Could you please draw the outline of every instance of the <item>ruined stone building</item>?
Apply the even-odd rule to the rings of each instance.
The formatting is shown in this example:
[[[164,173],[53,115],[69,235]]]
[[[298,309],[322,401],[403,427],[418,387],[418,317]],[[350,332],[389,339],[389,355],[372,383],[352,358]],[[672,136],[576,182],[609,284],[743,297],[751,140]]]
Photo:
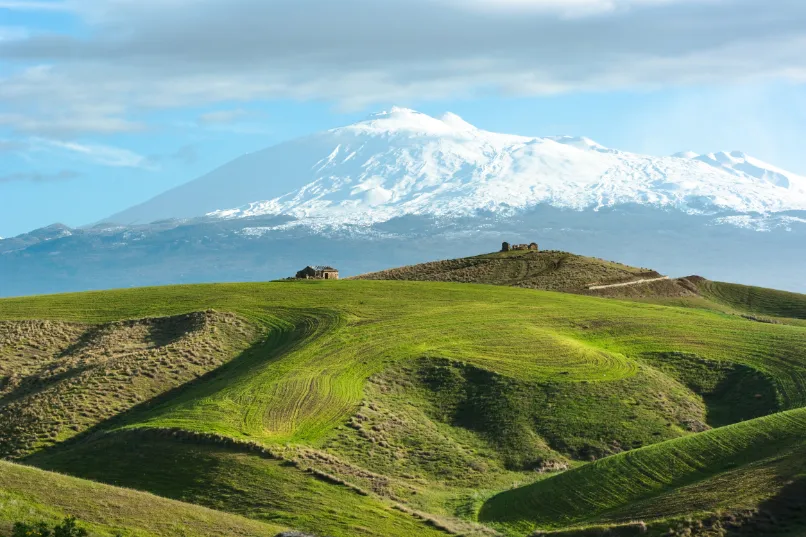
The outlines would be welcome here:
[[[314,279],[335,280],[339,279],[339,271],[333,267],[327,266],[315,266],[308,266],[296,273],[296,279]]]
[[[540,251],[539,250],[538,244],[534,242],[527,244],[517,244],[511,245],[507,242],[503,242],[501,252],[506,252],[510,251],[519,250]]]

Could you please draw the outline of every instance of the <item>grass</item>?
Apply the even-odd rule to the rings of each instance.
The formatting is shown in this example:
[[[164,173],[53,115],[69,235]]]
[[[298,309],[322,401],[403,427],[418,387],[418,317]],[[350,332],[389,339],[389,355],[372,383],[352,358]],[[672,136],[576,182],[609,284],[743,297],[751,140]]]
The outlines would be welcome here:
[[[0,321],[0,456],[18,458],[34,451],[65,440],[141,403],[217,368],[237,352],[249,346],[256,336],[255,329],[234,315],[209,312],[143,320],[112,322],[95,325],[54,321]]]
[[[76,329],[57,344],[42,346],[25,370],[31,379],[50,378],[32,363],[49,359],[67,343],[94,329],[115,331],[132,323],[209,311],[226,312],[242,322],[241,331],[218,331],[222,352],[209,367],[156,388],[145,399],[90,420],[73,438],[32,445],[29,463],[326,535],[428,535],[443,527],[471,536],[490,531],[471,522],[485,498],[514,485],[553,483],[552,471],[569,467],[568,476],[624,455],[586,462],[637,447],[701,438],[695,431],[806,405],[806,328],[755,322],[722,313],[500,286],[402,281],[312,281],[163,287],[0,300],[0,319],[17,327],[51,322]],[[227,443],[201,443],[161,435],[165,429],[196,432],[199,438],[229,438],[267,448],[281,461]],[[104,347],[114,356],[127,356],[133,341],[154,346],[154,338],[118,338]],[[12,350],[1,355],[0,366],[16,359]],[[7,386],[10,369],[0,375],[0,386]]]
[[[512,251],[486,254],[472,257],[419,264],[360,275],[355,280],[424,281],[502,285],[650,302],[672,306],[689,307],[745,316],[748,320],[806,326],[806,295],[756,287],[711,281],[698,276],[670,280],[650,281],[636,285],[591,290],[590,287],[656,279],[662,275],[651,269],[633,267],[619,263],[557,251]]]
[[[479,515],[480,520],[503,526],[517,534],[524,535],[536,529],[588,524],[603,518],[610,512],[618,512],[617,519],[647,514],[680,516],[690,513],[694,506],[706,507],[706,502],[696,502],[696,496],[683,488],[766,459],[787,457],[789,463],[785,467],[791,472],[799,469],[791,463],[803,460],[806,449],[806,409],[797,409],[669,441],[604,459],[529,486],[502,493],[486,502]],[[740,479],[732,479],[730,487],[712,490],[723,502],[746,490]],[[658,510],[636,509],[637,503],[659,498],[663,501],[652,503]],[[758,496],[764,495],[768,482],[747,488]],[[676,506],[681,512],[668,512],[673,498],[683,501]]]
[[[806,316],[806,295],[758,287],[713,281],[696,277],[690,277],[685,280],[691,283],[703,297],[720,304],[741,312],[765,316],[791,318],[805,320]]]
[[[202,385],[195,386],[136,421],[157,427],[177,426],[210,432],[214,431],[271,442],[315,442],[349,417],[362,399],[366,379],[393,364],[428,355],[462,361],[502,375],[530,381],[593,382],[617,380],[636,375],[642,355],[655,352],[688,352],[706,359],[740,363],[769,374],[776,384],[776,394],[784,408],[799,406],[805,398],[802,357],[806,334],[801,328],[753,323],[703,312],[497,287],[403,282],[367,282],[346,281],[334,283],[288,283],[169,287],[0,301],[0,316],[7,318],[56,318],[102,322],[153,314],[169,314],[212,308],[263,321],[269,337]]]
[[[708,360],[695,356],[682,353],[660,353],[643,356],[644,362],[677,380],[702,397],[707,409],[706,420],[709,426],[718,427],[771,414],[780,410],[775,397],[774,381],[758,370],[737,363]],[[753,397],[747,396],[754,393]]]
[[[567,292],[581,292],[598,295],[628,296],[641,293],[629,287],[596,292],[587,290],[591,286],[613,284],[661,277],[659,273],[649,269],[632,267],[624,264],[557,251],[512,251],[487,254],[466,258],[433,262],[381,271],[355,277],[362,280],[398,280],[493,284]],[[653,288],[655,292],[671,292],[675,296],[689,293],[670,282],[659,282]]]
[[[478,368],[445,360],[423,359],[407,366],[388,371],[373,380],[365,402],[351,421],[327,447],[349,455],[350,459],[385,475],[412,475],[482,488],[495,472],[508,477],[506,470],[550,470],[568,467],[569,460],[589,460],[683,435],[705,426],[706,409],[702,401],[680,384],[649,368],[643,369],[630,378],[604,383],[558,382],[525,382],[494,374]]]
[[[403,512],[393,509],[391,503],[359,493],[353,489],[304,471],[293,464],[265,456],[258,456],[227,445],[207,444],[192,440],[178,441],[170,435],[158,435],[146,431],[129,430],[101,436],[51,454],[35,458],[32,462],[43,467],[141,490],[282,526],[288,526],[332,537],[388,537],[415,535],[438,537],[444,533]]]
[[[285,529],[281,525],[256,521],[194,505],[161,498],[147,493],[105,485],[15,464],[0,461],[0,532],[9,531],[13,522],[59,522],[68,515],[77,516],[82,526],[91,531],[91,535],[109,537],[118,534],[124,537],[173,537],[179,535],[190,537],[236,536],[251,537],[271,536]]]

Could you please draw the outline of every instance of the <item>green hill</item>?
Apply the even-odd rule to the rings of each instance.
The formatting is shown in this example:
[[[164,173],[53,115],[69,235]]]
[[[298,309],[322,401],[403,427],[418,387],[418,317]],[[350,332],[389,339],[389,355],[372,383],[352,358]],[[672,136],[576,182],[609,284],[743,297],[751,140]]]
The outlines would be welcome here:
[[[0,534],[5,535],[14,522],[36,523],[42,521],[55,523],[70,515],[76,516],[82,526],[89,530],[93,536],[111,537],[115,535],[130,537],[171,537],[182,535],[190,537],[239,536],[261,537],[272,536],[283,530],[282,526],[260,522],[189,504],[161,498],[147,493],[110,486],[0,461]]]
[[[537,528],[557,528],[605,521],[618,522],[666,517],[683,517],[699,512],[709,512],[736,501],[754,503],[776,494],[789,480],[806,472],[806,409],[799,409],[732,425],[613,456],[528,486],[499,494],[485,503],[479,517],[482,521],[495,522],[525,535]],[[707,486],[721,481],[722,487]]]
[[[693,276],[679,280],[682,284],[704,297],[714,302],[743,313],[765,316],[799,319],[806,319],[806,295],[764,288],[712,281],[696,276]]]
[[[219,367],[235,353],[246,349],[257,334],[255,327],[234,315],[211,312],[198,312],[174,316],[93,324],[75,322],[49,321],[0,322],[0,377],[5,379],[0,386],[0,456],[17,457],[67,439],[101,422]]]
[[[557,251],[511,251],[486,254],[472,257],[431,262],[365,274],[352,278],[361,280],[422,281],[491,284],[651,302],[667,305],[704,309],[739,315],[753,321],[774,322],[806,326],[806,295],[763,288],[711,281],[700,276],[672,279],[650,269],[633,267],[619,263]]]
[[[526,491],[648,449],[677,444],[695,455],[702,439],[767,416],[770,423],[794,419],[784,412],[806,406],[806,328],[798,326],[755,322],[718,312],[503,286],[404,281],[309,281],[164,287],[0,300],[0,446],[3,456],[62,473],[144,491],[260,521],[331,537],[521,534],[521,526],[488,514],[498,494],[511,489]],[[778,485],[751,485],[790,461],[784,447],[754,460],[744,455],[735,469],[760,468],[747,483],[747,494],[729,497],[695,511],[684,503],[681,511],[700,517],[768,502]],[[566,258],[553,282],[611,283],[632,270],[602,262],[602,275],[591,279],[594,269],[572,270],[574,261]],[[719,469],[736,457],[728,448],[707,465]],[[704,483],[684,476],[659,493]],[[573,513],[545,527],[585,523]],[[650,496],[636,494],[627,503],[649,505]],[[611,474],[634,475],[617,464]],[[597,511],[597,521],[611,522]]]
[[[473,283],[514,286],[535,289],[579,293],[600,296],[634,297],[647,296],[687,296],[693,293],[653,270],[633,267],[619,263],[557,251],[509,251],[481,255],[472,257],[426,263],[361,275],[354,278],[365,280],[398,280]]]

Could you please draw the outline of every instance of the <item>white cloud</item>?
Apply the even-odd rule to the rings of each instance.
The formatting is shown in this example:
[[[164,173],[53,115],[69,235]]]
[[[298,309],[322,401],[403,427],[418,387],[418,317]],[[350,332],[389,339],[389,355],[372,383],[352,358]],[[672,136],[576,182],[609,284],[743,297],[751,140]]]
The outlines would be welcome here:
[[[153,167],[153,162],[148,158],[126,149],[96,144],[85,144],[46,139],[33,139],[32,143],[34,150],[43,150],[58,151],[96,164],[113,167],[140,168],[149,169]]]
[[[24,40],[0,41],[0,60],[19,67],[0,80],[0,122],[14,129],[44,136],[69,138],[81,133],[108,133],[141,129],[148,110],[283,98],[334,100],[348,109],[381,102],[452,98],[494,90],[521,95],[659,87],[688,84],[731,84],[767,79],[806,81],[806,2],[796,0],[379,0],[75,0],[63,6],[77,10],[93,30],[83,39],[65,35],[32,35]],[[212,112],[199,120],[210,123],[232,121],[238,111]]]
[[[470,8],[488,11],[552,12],[571,17],[589,16],[626,10],[636,7],[670,4],[705,2],[710,0],[441,0]]]

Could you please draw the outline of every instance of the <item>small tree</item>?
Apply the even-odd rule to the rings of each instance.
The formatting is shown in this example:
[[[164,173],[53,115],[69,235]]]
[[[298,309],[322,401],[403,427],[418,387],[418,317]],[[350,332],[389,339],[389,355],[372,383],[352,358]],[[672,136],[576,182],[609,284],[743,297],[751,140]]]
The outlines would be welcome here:
[[[77,526],[75,517],[69,516],[59,525],[54,528],[53,537],[87,537],[88,533],[86,529]]]

